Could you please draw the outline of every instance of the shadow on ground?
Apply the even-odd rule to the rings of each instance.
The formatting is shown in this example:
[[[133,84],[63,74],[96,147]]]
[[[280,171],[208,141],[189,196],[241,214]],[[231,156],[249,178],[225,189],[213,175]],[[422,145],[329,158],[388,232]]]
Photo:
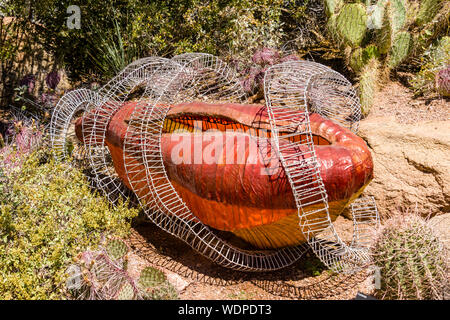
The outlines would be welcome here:
[[[134,252],[154,266],[168,270],[190,280],[216,286],[226,286],[244,283],[250,283],[275,296],[294,299],[326,299],[339,296],[355,287],[367,278],[366,270],[352,275],[334,274],[327,270],[323,264],[310,252],[303,257],[293,265],[278,271],[257,273],[236,271],[222,267],[203,257],[182,241],[165,232],[152,223],[146,222],[134,227],[130,236],[127,241]]]

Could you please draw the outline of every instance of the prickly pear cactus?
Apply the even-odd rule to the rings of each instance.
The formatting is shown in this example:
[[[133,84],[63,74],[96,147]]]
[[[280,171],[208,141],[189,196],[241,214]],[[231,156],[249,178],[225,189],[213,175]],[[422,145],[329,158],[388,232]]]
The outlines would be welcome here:
[[[126,282],[121,286],[121,287],[118,292],[116,299],[117,300],[133,300],[135,296],[134,288],[133,287],[130,283]]]
[[[431,21],[436,14],[439,10],[441,8],[442,0],[424,0],[420,1],[420,6],[416,21],[417,26],[421,26]]]
[[[378,58],[380,57],[380,53],[378,47],[374,45],[370,45],[365,48],[359,48],[353,51],[351,55],[350,62],[350,67],[356,72],[360,72],[365,65],[373,58],[379,59]]]
[[[360,45],[364,37],[366,32],[367,18],[366,9],[363,4],[357,3],[353,3],[344,5],[340,11],[336,19],[336,30],[342,37],[345,41],[355,47]]]
[[[325,0],[324,2],[325,6],[326,14],[330,17],[336,13],[342,6],[343,4],[343,0]]]
[[[390,18],[389,11],[385,8],[382,19],[381,26],[377,34],[377,40],[376,42],[378,46],[379,50],[382,54],[386,54],[390,51],[393,35],[393,31],[392,22]]]
[[[400,31],[405,25],[407,18],[407,14],[406,1],[404,0],[390,0],[389,3],[388,8],[390,15],[392,23],[392,29],[393,33],[396,33]]]
[[[361,106],[361,110],[364,116],[368,114],[372,105],[374,97],[379,87],[380,69],[380,63],[376,58],[372,58],[364,67],[361,72],[359,82],[359,93]]]
[[[141,271],[139,279],[139,285],[143,287],[144,288],[149,288],[157,286],[166,281],[166,278],[163,272],[157,269],[150,267],[146,267]]]
[[[119,239],[112,239],[107,242],[106,247],[105,247],[109,257],[113,260],[115,260],[123,258],[128,252],[128,247],[125,243],[125,242]]]
[[[328,19],[326,27],[330,36],[337,44],[343,52],[347,65],[364,83],[360,83],[360,98],[367,111],[371,104],[370,99],[378,86],[371,80],[376,73],[373,68],[374,62],[368,67],[369,61],[377,59],[380,71],[377,75],[382,77],[381,82],[386,79],[390,71],[397,68],[406,61],[411,62],[418,60],[408,58],[420,56],[448,27],[450,15],[450,5],[448,1],[436,0],[413,1],[403,0],[384,0],[350,1],[324,0],[325,8]],[[435,80],[434,73],[431,81]]]
[[[394,68],[404,61],[410,52],[411,44],[412,39],[410,33],[405,31],[398,33],[393,42],[389,56],[389,60],[388,65],[392,68]]]

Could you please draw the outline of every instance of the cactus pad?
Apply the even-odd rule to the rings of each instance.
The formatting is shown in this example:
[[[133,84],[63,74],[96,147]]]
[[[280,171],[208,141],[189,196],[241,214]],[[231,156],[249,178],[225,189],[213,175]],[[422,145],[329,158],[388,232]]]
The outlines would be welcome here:
[[[389,13],[391,18],[392,24],[392,30],[394,34],[400,31],[405,25],[407,16],[407,12],[405,0],[391,0],[389,3]]]
[[[359,48],[355,50],[352,54],[349,62],[350,66],[355,72],[359,72],[372,58],[379,58],[380,55],[378,47],[375,45],[371,44],[365,48]]]
[[[127,282],[125,282],[120,289],[117,295],[117,300],[133,300],[134,296],[135,298],[135,293],[133,288],[131,284]]]
[[[106,250],[108,254],[109,257],[113,260],[119,259],[124,257],[128,252],[128,247],[125,243],[125,242],[119,239],[111,239],[106,245]]]
[[[164,282],[166,278],[163,272],[159,270],[152,267],[146,267],[141,271],[139,279],[139,284],[144,288],[149,288],[157,286]]]
[[[403,62],[408,55],[409,54],[412,40],[409,32],[399,32],[393,41],[391,50],[389,56],[389,67],[394,68],[398,66],[402,62]]]
[[[366,32],[367,16],[365,7],[362,4],[354,3],[352,4],[347,4],[343,6],[338,15],[336,21],[336,27],[339,34],[345,41],[355,47],[360,45],[364,37]]]
[[[380,62],[375,58],[371,58],[368,62],[363,68],[361,72],[359,88],[360,99],[362,112],[365,116],[368,114],[373,103],[374,97],[378,89],[378,85],[380,76]]]
[[[325,8],[327,16],[330,17],[334,14],[335,14],[337,10],[339,10],[343,3],[343,1],[341,0],[325,0]]]
[[[370,29],[380,29],[382,28],[384,12],[385,12],[385,8],[387,3],[387,0],[379,0],[375,5],[369,6],[367,11],[368,15],[367,26]]]

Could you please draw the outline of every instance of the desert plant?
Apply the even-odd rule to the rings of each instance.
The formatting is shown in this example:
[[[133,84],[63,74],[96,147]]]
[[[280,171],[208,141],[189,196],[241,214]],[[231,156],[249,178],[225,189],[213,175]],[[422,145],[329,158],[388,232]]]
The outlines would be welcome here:
[[[428,93],[437,92],[445,96],[446,95],[445,76],[445,71],[450,64],[450,37],[446,36],[428,49],[423,56],[421,60],[422,64],[420,71],[412,78],[410,82],[414,90],[417,95]]]
[[[436,88],[438,93],[444,96],[449,97],[450,97],[450,65],[447,65],[447,67],[439,71],[436,75]]]
[[[138,279],[134,279],[129,273],[127,261],[129,249],[125,242],[117,237],[109,240],[96,251],[88,250],[77,255],[74,260],[75,264],[71,265],[67,270],[68,277],[67,286],[75,299],[99,300],[112,300],[177,299],[177,293],[173,286],[168,282],[166,277],[163,272],[152,267],[146,267],[141,271]]]
[[[377,292],[378,297],[385,299],[443,299],[445,291],[448,290],[448,267],[447,252],[441,241],[427,221],[415,213],[406,212],[393,216],[386,221],[379,231],[371,248],[371,253],[375,267],[379,268],[381,277],[381,287]]]
[[[399,68],[402,64],[423,52],[422,47],[428,45],[430,41],[439,37],[441,32],[448,23],[449,12],[440,0],[424,0],[420,4],[415,1],[401,0],[393,0],[361,1],[349,3],[346,1],[326,0],[325,5],[328,18],[328,28],[330,35],[345,53],[346,62],[349,67],[364,83],[359,85],[364,115],[369,112],[372,101],[367,98],[373,96],[376,88],[380,86],[391,70]],[[378,78],[366,76],[378,73]],[[376,79],[377,83],[368,83],[370,79]],[[378,69],[369,71],[369,67],[375,67]],[[378,59],[378,63],[374,63],[374,59]],[[367,88],[370,92],[364,92]]]
[[[298,56],[294,54],[284,55],[277,49],[267,47],[263,47],[255,50],[252,55],[250,63],[244,61],[241,63],[245,66],[238,70],[241,76],[242,87],[247,94],[253,95],[249,100],[256,101],[263,98],[264,94],[264,79],[265,73],[270,66],[283,62],[299,60]]]
[[[65,283],[66,276],[65,271],[73,256],[89,247],[97,247],[102,235],[127,236],[132,218],[137,215],[137,210],[129,207],[126,202],[120,201],[114,208],[104,197],[92,192],[90,185],[85,176],[80,170],[54,160],[48,149],[44,147],[25,155],[16,154],[25,157],[18,170],[0,172],[0,262],[0,299],[58,299],[65,298],[67,294]],[[0,152],[0,165],[5,160]]]
[[[380,62],[375,58],[371,58],[363,67],[360,74],[359,81],[359,87],[360,97],[361,109],[364,114],[367,114],[372,104],[375,95],[379,87],[379,80],[381,72],[380,67],[381,69]]]

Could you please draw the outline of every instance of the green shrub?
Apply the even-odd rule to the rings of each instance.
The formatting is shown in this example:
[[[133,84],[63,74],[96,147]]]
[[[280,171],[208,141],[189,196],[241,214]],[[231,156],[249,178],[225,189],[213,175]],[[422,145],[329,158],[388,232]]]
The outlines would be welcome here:
[[[116,207],[112,207],[105,198],[92,191],[85,177],[80,170],[69,167],[67,164],[55,162],[46,149],[32,153],[24,162],[21,169],[0,179],[0,299],[58,299],[66,297],[65,280],[65,271],[72,258],[79,252],[98,245],[102,235],[107,234],[124,237],[130,229],[130,219],[137,215],[137,209],[130,209],[126,202],[119,202]]]

